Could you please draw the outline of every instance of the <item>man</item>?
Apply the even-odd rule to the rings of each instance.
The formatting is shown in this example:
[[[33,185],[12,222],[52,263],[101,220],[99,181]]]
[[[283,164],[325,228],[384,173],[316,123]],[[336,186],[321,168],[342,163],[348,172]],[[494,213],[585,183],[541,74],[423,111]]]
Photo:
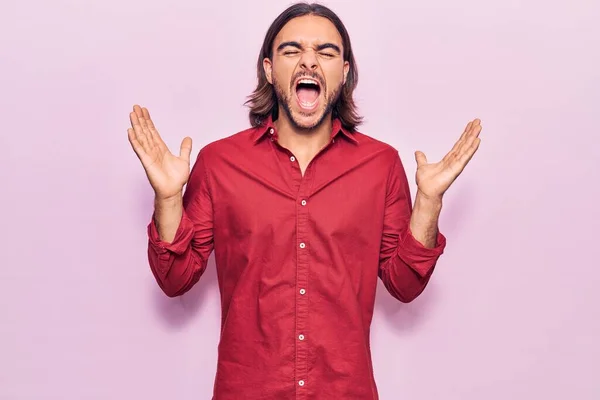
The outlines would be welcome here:
[[[351,96],[357,84],[357,71],[348,34],[339,17],[322,5],[295,4],[278,16],[268,31],[258,61],[258,86],[249,99],[251,128],[202,147],[190,173],[191,138],[183,139],[179,157],[171,154],[160,137],[146,109],[135,105],[128,137],[155,191],[155,211],[148,230],[150,267],[160,287],[169,296],[181,296],[196,283],[205,270],[210,253],[214,250],[222,305],[222,321],[214,399],[378,399],[372,368],[369,338],[377,282],[380,278],[391,295],[403,302],[410,302],[424,290],[446,242],[437,227],[444,193],[472,157],[479,144],[480,120],[471,121],[452,150],[439,163],[428,163],[423,153],[416,152],[418,189],[413,208],[406,175],[396,149],[357,131],[360,120]]]

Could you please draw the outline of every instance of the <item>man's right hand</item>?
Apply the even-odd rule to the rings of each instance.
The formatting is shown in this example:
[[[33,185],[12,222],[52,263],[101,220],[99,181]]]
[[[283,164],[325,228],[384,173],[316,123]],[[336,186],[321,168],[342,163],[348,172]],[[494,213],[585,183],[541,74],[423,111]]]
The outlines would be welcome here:
[[[184,186],[190,176],[190,157],[192,145],[192,139],[186,136],[181,144],[179,157],[171,153],[162,139],[152,121],[148,109],[135,105],[130,115],[130,119],[132,127],[128,129],[128,138],[136,154],[141,161],[151,185],[155,192],[156,200],[160,202],[181,198]]]

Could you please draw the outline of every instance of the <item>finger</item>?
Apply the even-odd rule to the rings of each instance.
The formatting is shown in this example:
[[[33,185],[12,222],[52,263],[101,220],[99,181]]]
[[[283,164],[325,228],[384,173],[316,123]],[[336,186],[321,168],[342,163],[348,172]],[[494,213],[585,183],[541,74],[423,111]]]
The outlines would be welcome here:
[[[150,133],[150,136],[155,146],[156,146],[162,150],[166,150],[166,145],[160,136],[152,120],[148,109],[144,107],[142,109],[142,113],[144,117],[147,126]]]
[[[482,129],[481,125],[479,124],[474,124],[471,129],[471,130],[468,135],[464,141],[459,147],[457,150],[457,152],[460,156],[471,147],[474,141],[478,139],[479,136]]]
[[[137,139],[136,136],[135,132],[133,128],[128,128],[127,131],[128,135],[128,139],[133,148],[133,149],[139,156],[139,153],[143,152],[143,149],[141,145]]]
[[[152,133],[149,127],[146,119],[144,115],[143,110],[141,107],[137,106],[135,109],[136,115],[146,138],[148,145],[149,150],[153,150],[156,146],[153,136],[152,138]]]
[[[461,171],[462,171],[475,154],[479,147],[481,140],[480,138],[475,138],[472,143],[464,152],[461,156],[459,160],[460,165],[461,167]]]
[[[463,139],[458,145],[456,149],[456,154],[457,152],[458,157],[462,157],[462,155],[472,144],[474,140],[478,137],[480,133],[482,128],[480,124],[480,119],[475,119],[471,124],[469,131],[467,132]]]
[[[459,139],[459,141],[465,137],[467,136],[471,129],[474,123],[474,121],[469,121],[465,127],[465,128]]]
[[[476,119],[474,120],[469,133],[468,136],[478,136],[481,131],[482,128],[480,119]]]
[[[415,154],[415,159],[417,163],[417,167],[420,167],[427,164],[427,159],[424,153],[420,151],[416,151]]]
[[[462,134],[461,135],[455,144],[455,148],[461,143],[462,143],[469,133],[470,132],[473,125],[474,121],[469,121],[465,127]]]
[[[477,120],[474,120],[467,123],[462,134],[451,149],[441,161],[448,161],[455,156],[456,152],[457,153],[468,137],[474,125]]]
[[[142,114],[143,116],[146,120],[149,127],[154,128],[154,125],[151,119],[151,117],[149,111],[146,107],[143,107],[142,110]]]
[[[465,140],[466,140],[471,136],[472,136],[474,131],[480,126],[480,122],[482,122],[477,118],[468,123],[460,139]]]
[[[143,117],[142,107],[136,104],[137,105],[134,105],[133,110],[138,117],[139,118]]]
[[[135,133],[136,138],[143,147],[145,151],[148,151],[149,149],[148,139],[145,134],[140,121],[135,111],[130,113],[130,118],[131,126]]]
[[[146,153],[143,147],[137,138],[135,131],[132,127],[127,129],[128,134],[128,138],[131,145],[133,149],[140,161],[145,157]]]
[[[190,162],[190,158],[192,147],[192,139],[189,137],[185,137],[182,142],[180,148],[180,157],[189,163]]]
[[[143,130],[136,112],[135,111],[130,113],[130,119],[133,130],[134,130],[137,141],[139,142],[144,149],[145,152],[148,152],[150,148],[147,137]]]
[[[478,119],[474,119],[476,120],[473,120],[469,130],[466,134],[465,137],[465,142],[470,142],[473,138],[478,136],[481,131],[481,121]]]

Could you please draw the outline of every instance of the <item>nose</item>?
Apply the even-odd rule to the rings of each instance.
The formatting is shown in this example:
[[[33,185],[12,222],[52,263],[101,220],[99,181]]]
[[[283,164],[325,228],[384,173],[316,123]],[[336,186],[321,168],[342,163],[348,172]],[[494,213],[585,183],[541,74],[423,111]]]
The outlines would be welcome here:
[[[312,71],[316,69],[318,67],[318,63],[317,58],[315,52],[311,49],[307,49],[307,50],[303,52],[300,64],[301,68]]]

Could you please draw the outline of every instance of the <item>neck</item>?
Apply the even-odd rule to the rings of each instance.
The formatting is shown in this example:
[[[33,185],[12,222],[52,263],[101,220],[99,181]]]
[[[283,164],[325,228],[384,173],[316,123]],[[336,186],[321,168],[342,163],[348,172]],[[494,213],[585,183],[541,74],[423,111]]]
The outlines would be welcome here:
[[[332,128],[332,118],[330,114],[324,119],[320,125],[312,129],[304,129],[298,128],[292,124],[283,111],[279,113],[279,118],[274,123],[277,129],[280,145],[288,149],[298,157],[306,159],[311,159],[329,142]]]

